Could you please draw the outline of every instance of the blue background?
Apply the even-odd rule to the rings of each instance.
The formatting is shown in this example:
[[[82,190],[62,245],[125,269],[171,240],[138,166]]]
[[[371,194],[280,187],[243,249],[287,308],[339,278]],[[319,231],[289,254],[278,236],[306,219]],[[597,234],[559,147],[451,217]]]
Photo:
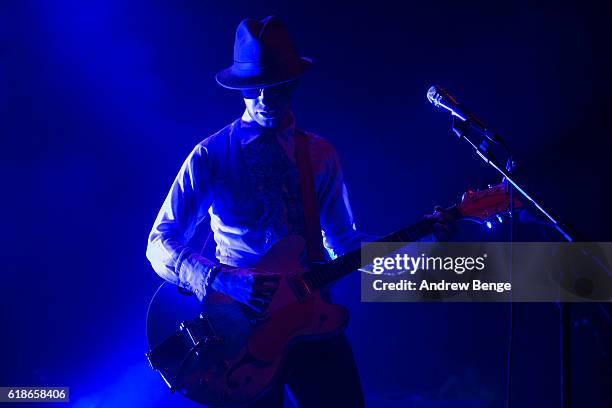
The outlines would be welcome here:
[[[0,18],[0,67],[2,234],[0,385],[70,385],[74,407],[128,406],[132,407],[193,406],[179,396],[172,396],[146,362],[145,317],[147,302],[160,281],[144,257],[147,235],[167,190],[184,158],[195,144],[239,116],[244,108],[240,96],[217,86],[212,76],[231,63],[234,31],[241,18],[277,14],[287,25],[301,53],[316,62],[298,90],[294,109],[298,126],[329,138],[339,151],[358,227],[370,233],[384,234],[414,221],[437,205],[452,205],[468,186],[476,187],[499,181],[497,176],[451,135],[447,116],[429,106],[424,95],[431,84],[442,83],[507,139],[519,161],[519,171],[532,191],[590,240],[610,240],[610,71],[611,17],[602,3],[583,2],[568,7],[557,2],[535,5],[530,2],[412,2],[408,4],[308,2],[235,2],[43,1],[3,2]],[[349,332],[368,400],[373,407],[504,406],[509,306],[501,304],[360,304],[357,276],[338,284],[335,299],[352,309]],[[558,406],[559,384],[557,308],[551,304],[518,304],[515,309],[514,406]],[[612,387],[609,307],[579,304],[575,309],[574,340],[574,394],[579,406],[602,406]],[[494,232],[482,231],[482,239],[495,239]]]

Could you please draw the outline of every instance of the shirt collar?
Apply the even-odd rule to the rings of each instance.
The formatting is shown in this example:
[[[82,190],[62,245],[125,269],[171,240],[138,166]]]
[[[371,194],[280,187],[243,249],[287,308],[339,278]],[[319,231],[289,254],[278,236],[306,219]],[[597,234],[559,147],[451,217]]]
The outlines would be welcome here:
[[[263,128],[252,119],[247,111],[245,110],[240,120],[240,137],[241,145],[245,146],[268,130]],[[295,119],[292,112],[288,112],[280,128],[272,130],[281,141],[288,142],[294,132],[295,126]]]

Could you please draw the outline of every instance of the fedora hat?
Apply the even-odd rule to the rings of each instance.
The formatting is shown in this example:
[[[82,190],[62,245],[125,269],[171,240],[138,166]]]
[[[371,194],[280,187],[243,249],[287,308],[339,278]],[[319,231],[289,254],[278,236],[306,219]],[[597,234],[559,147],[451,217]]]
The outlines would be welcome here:
[[[239,89],[260,88],[290,81],[297,78],[309,69],[312,63],[311,59],[299,56],[296,52],[286,29],[279,19],[274,16],[269,16],[262,20],[245,19],[237,27],[234,46],[234,61],[233,65],[217,73],[215,79],[221,86],[231,89]]]

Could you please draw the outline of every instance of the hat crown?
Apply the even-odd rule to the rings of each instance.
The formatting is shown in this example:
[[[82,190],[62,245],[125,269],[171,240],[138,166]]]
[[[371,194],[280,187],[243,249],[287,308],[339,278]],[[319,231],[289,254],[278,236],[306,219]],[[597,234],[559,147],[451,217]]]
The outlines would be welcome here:
[[[270,16],[260,21],[253,19],[245,19],[237,26],[234,47],[234,60],[232,65],[216,74],[215,79],[221,86],[231,89],[250,89],[270,86],[294,80],[298,78],[310,68],[312,60],[306,57],[300,57],[297,53],[290,38],[289,33],[279,19],[274,16]]]
[[[250,19],[246,19],[241,22],[237,28],[234,47],[234,62],[256,64],[263,66],[275,64],[297,55],[287,30],[278,18],[274,16],[270,16],[261,21]]]

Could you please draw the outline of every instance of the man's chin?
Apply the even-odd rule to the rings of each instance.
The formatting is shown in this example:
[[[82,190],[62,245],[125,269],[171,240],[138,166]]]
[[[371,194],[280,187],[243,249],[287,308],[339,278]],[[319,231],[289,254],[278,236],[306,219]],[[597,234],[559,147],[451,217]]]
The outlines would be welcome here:
[[[269,129],[273,129],[278,128],[282,124],[282,120],[279,118],[262,118],[260,122],[260,125],[265,128]]]

